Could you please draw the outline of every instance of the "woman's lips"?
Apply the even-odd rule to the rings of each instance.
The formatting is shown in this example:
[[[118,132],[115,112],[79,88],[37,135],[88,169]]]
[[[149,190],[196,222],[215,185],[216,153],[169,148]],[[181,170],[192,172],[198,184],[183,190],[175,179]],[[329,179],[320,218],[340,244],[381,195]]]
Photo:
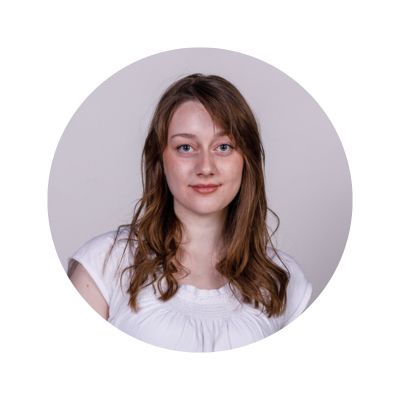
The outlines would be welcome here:
[[[212,193],[216,191],[220,185],[194,185],[196,186],[191,186],[195,191],[199,193],[204,194]]]

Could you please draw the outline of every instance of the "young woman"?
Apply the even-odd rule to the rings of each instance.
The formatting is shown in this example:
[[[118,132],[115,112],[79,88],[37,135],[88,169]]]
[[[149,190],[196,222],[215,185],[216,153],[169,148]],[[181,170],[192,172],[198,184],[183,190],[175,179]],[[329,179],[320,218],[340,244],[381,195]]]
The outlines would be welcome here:
[[[222,77],[212,75],[192,74],[172,84],[161,97],[151,122],[142,157],[143,196],[136,206],[131,224],[120,226],[117,230],[95,237],[80,248],[69,260],[69,276],[74,285],[91,306],[113,325],[136,338],[158,346],[185,351],[214,351],[230,349],[257,341],[277,331],[297,317],[307,307],[311,294],[311,286],[293,258],[274,248],[267,227],[267,212],[272,212],[267,206],[264,181],[264,152],[257,124],[252,111],[236,87]]]

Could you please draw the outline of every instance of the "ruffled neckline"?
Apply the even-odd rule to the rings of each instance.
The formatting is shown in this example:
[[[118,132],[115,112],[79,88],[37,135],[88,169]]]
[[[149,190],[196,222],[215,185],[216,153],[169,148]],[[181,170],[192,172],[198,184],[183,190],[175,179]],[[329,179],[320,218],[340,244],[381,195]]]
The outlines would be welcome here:
[[[183,284],[178,284],[178,289],[174,297],[175,298],[187,301],[194,302],[213,304],[223,304],[227,302],[231,302],[234,295],[233,291],[230,286],[229,282],[221,287],[214,289],[205,289],[199,288],[191,284],[181,283]],[[162,277],[161,282],[161,287],[165,290],[167,287],[166,279]],[[170,301],[174,302],[171,298]]]
[[[223,286],[216,289],[201,289],[191,284],[180,284],[175,295],[161,306],[168,309],[174,313],[185,315],[193,319],[230,319],[242,306],[235,297],[234,293],[231,289],[228,282]]]

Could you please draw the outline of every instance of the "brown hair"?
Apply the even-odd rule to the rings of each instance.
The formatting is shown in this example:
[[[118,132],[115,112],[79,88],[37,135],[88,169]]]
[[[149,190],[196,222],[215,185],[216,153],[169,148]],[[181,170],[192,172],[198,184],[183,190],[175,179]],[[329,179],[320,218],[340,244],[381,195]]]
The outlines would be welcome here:
[[[197,101],[203,105],[215,122],[231,136],[244,159],[243,172],[241,186],[236,196],[229,205],[223,231],[223,241],[226,245],[224,256],[215,267],[241,295],[240,301],[261,309],[269,316],[274,316],[282,313],[286,305],[286,290],[289,279],[289,272],[274,263],[267,254],[267,246],[270,246],[283,264],[270,238],[279,227],[279,218],[267,205],[264,180],[264,168],[265,156],[256,120],[249,106],[237,88],[224,78],[214,75],[191,74],[173,83],[162,96],[152,118],[142,154],[142,173],[143,195],[136,205],[131,225],[120,225],[113,246],[122,227],[129,227],[129,234],[123,255],[128,246],[134,257],[133,264],[123,269],[122,274],[129,272],[129,281],[128,292],[130,296],[129,305],[134,311],[138,311],[137,296],[143,287],[156,283],[160,294],[159,300],[167,301],[178,291],[179,285],[173,274],[185,270],[184,266],[178,261],[178,253],[182,238],[182,224],[176,216],[173,207],[173,198],[167,184],[163,170],[162,159],[163,152],[167,144],[169,124],[173,114],[179,105],[188,100]],[[267,225],[267,212],[271,212],[278,220],[277,228],[269,235]],[[164,290],[161,284],[163,277],[167,284]]]

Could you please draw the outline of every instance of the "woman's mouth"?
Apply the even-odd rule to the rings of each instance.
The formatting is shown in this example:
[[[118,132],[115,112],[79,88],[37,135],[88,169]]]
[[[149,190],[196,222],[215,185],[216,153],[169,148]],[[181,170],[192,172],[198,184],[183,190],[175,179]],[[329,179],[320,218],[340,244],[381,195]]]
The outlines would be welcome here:
[[[201,185],[196,185],[190,186],[197,192],[203,194],[207,194],[212,193],[216,191],[220,185],[215,185],[211,184],[207,185],[199,184]]]

